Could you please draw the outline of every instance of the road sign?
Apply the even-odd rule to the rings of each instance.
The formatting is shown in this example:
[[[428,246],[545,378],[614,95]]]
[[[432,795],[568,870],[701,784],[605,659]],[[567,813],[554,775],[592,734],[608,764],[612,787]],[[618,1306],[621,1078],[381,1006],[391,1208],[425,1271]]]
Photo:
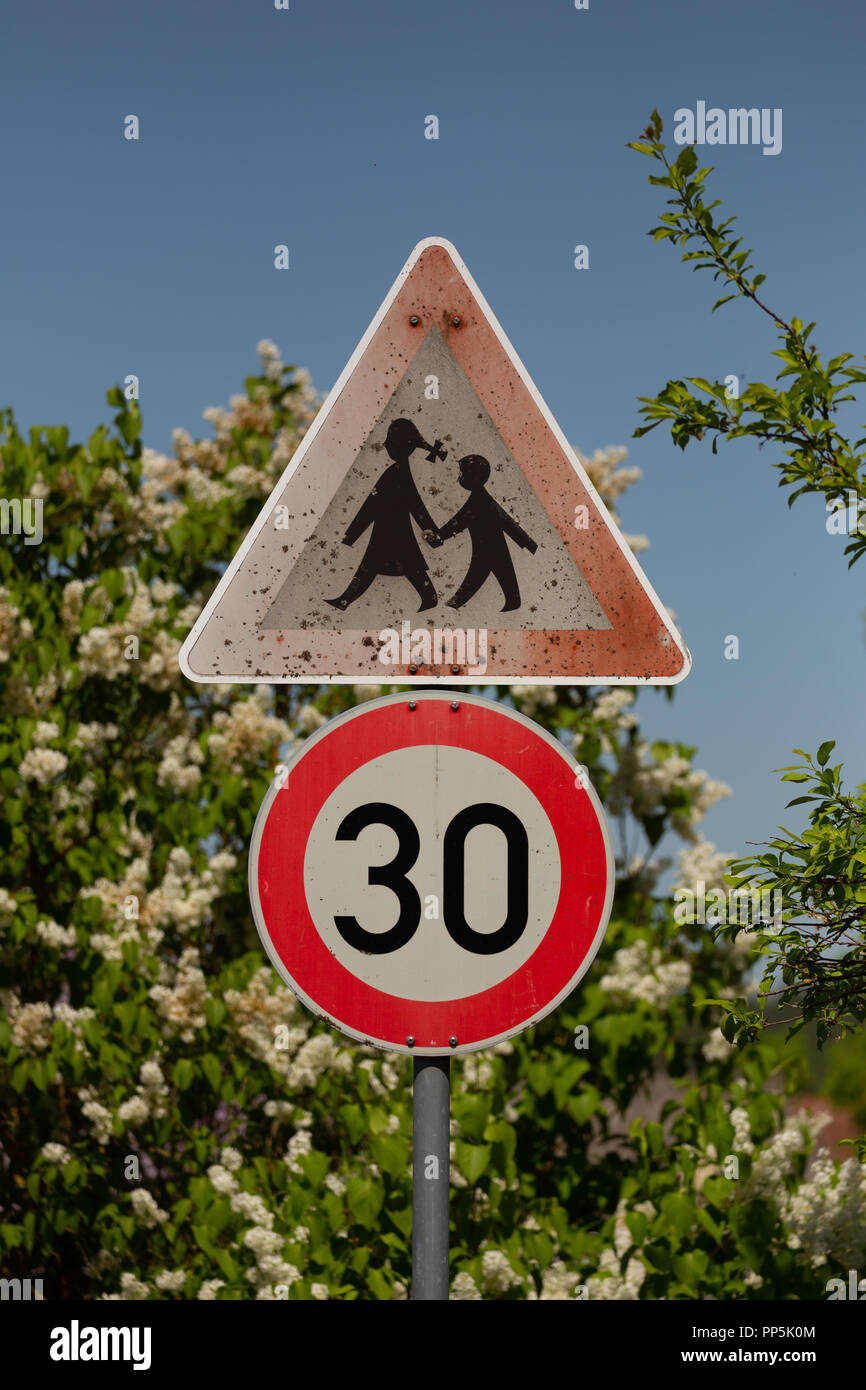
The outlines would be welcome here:
[[[690,656],[670,619],[454,247],[439,237],[419,242],[179,653],[181,669],[193,681],[292,683],[305,681],[474,682],[676,683],[689,672]]]
[[[264,798],[253,832],[249,863],[249,893],[260,937],[275,968],[308,1008],[351,1037],[388,1050],[425,1055],[472,1052],[513,1035],[545,1016],[567,996],[587,969],[602,940],[612,902],[615,863],[601,804],[573,759],[553,736],[513,709],[472,696],[434,689],[384,697],[359,706],[333,720],[306,741]]]

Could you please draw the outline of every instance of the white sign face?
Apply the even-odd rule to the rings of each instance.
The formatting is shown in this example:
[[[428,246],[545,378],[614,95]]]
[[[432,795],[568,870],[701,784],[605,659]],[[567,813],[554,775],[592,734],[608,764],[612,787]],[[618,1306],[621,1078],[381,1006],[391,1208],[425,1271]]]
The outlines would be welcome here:
[[[261,939],[276,969],[309,1008],[351,1036],[389,1050],[431,1054],[471,1052],[521,1031],[556,1007],[587,969],[603,937],[613,896],[613,855],[601,805],[578,766],[554,737],[509,707],[445,691],[424,691],[371,701],[338,717],[306,741],[264,800],[253,832],[249,868],[250,898]]]
[[[458,993],[476,994],[506,979],[534,953],[552,922],[560,892],[561,863],[553,827],[538,800],[516,774],[490,758],[465,749],[426,744],[397,750],[367,763],[353,773],[331,794],[314,822],[305,857],[304,875],[309,910],[326,947],[358,978],[390,994],[410,994],[422,1000],[448,1000]],[[462,817],[464,823],[478,805],[495,806],[502,822],[532,845],[531,865],[527,858],[527,924],[514,944],[492,954],[479,954],[455,943],[442,918],[447,882],[457,872],[453,843],[450,854],[443,853],[443,832]],[[465,920],[489,943],[509,913],[509,868],[516,870],[507,835],[480,814],[462,839]],[[421,926],[402,949],[365,956],[347,944],[334,924],[341,914],[354,911],[362,929],[380,938],[394,926],[395,900],[392,888],[367,883],[370,865],[388,865],[400,848],[401,837],[394,825],[405,825],[402,842],[417,836],[420,851],[405,876],[421,902]],[[384,801],[398,813],[389,825],[373,820],[336,855],[335,846],[338,827],[361,808]]]

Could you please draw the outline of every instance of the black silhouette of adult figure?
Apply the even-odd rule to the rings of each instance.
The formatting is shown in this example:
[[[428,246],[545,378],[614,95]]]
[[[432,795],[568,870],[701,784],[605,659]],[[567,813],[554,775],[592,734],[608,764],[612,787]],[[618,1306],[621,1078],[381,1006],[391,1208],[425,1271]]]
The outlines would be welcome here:
[[[376,483],[346,531],[342,544],[351,545],[372,525],[372,531],[366,551],[352,580],[340,596],[324,601],[343,612],[364,593],[379,575],[404,577],[414,586],[421,600],[419,612],[435,607],[438,601],[428,570],[428,564],[421,551],[412,527],[413,517],[428,544],[435,547],[442,544],[438,531],[417,490],[409,464],[410,455],[418,447],[427,448],[429,461],[446,456],[438,441],[432,446],[427,444],[412,421],[403,418],[392,421],[386,436],[385,449],[393,461]]]
[[[471,494],[463,507],[438,530],[443,541],[464,530],[468,530],[472,544],[472,554],[468,573],[447,605],[458,609],[471,599],[491,574],[499,581],[505,601],[502,612],[512,611],[520,607],[521,601],[516,575],[505,537],[509,536],[521,547],[535,553],[538,546],[488,492],[485,485],[490,475],[490,464],[482,455],[470,455],[460,459],[458,483]]]

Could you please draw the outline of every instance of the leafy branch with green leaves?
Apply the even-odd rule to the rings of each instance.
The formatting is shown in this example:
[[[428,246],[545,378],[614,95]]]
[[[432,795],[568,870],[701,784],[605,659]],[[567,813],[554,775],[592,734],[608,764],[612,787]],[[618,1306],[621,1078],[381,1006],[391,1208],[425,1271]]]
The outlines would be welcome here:
[[[709,270],[729,291],[717,300],[712,310],[737,297],[749,299],[773,320],[785,345],[774,353],[784,364],[776,379],[794,377],[786,391],[755,382],[733,398],[722,385],[698,377],[669,382],[656,398],[640,398],[647,423],[634,432],[639,437],[668,420],[674,442],[682,448],[710,431],[715,454],[719,437],[752,437],[786,446],[779,485],[791,487],[788,505],[805,492],[823,493],[828,503],[845,503],[847,490],[856,494],[859,513],[866,513],[866,455],[858,452],[866,438],[849,444],[832,419],[841,403],[855,398],[845,389],[866,379],[862,369],[846,365],[854,354],[838,354],[825,365],[810,338],[816,324],[784,319],[757,296],[765,275],[752,273],[751,254],[730,231],[734,217],[718,223],[712,217],[721,200],[704,203],[704,185],[711,168],[699,168],[694,148],[688,145],[671,164],[661,138],[663,122],[655,109],[642,138],[628,146],[662,163],[665,173],[648,177],[651,184],[672,190],[669,208],[649,234],[657,241],[670,239],[683,248],[681,260]],[[810,804],[810,827],[797,836],[785,829],[765,846],[766,853],[729,862],[727,881],[736,890],[781,892],[783,905],[780,924],[758,934],[758,953],[767,957],[756,1010],[743,998],[705,1000],[726,1009],[721,1031],[728,1040],[744,1046],[772,1022],[790,1023],[788,1038],[813,1023],[819,1045],[854,1030],[866,1016],[866,783],[849,796],[842,792],[841,765],[828,767],[835,741],[823,742],[815,760],[801,749],[793,750],[804,761],[779,770],[784,780],[807,785],[808,790],[787,805]],[[866,552],[866,526],[861,522],[845,551],[851,565]],[[723,924],[715,932],[736,938],[742,924]],[[767,1018],[766,1005],[771,999],[778,1008],[779,1020]]]
[[[729,230],[736,218],[716,222],[712,214],[722,201],[703,202],[704,183],[712,168],[699,168],[694,146],[686,145],[672,164],[661,139],[663,121],[655,109],[642,139],[627,146],[662,163],[666,173],[648,178],[650,183],[673,191],[667,205],[672,208],[649,233],[656,240],[671,239],[683,249],[681,260],[694,262],[693,269],[707,268],[729,291],[714,302],[713,311],[738,296],[751,301],[775,322],[784,345],[773,352],[784,364],[776,379],[794,377],[787,389],[779,390],[760,382],[750,384],[736,397],[723,384],[698,377],[669,382],[656,397],[641,397],[641,413],[649,422],[634,431],[638,438],[668,420],[674,442],[681,448],[710,432],[714,454],[721,435],[730,439],[749,436],[784,447],[786,459],[774,465],[781,471],[780,487],[789,487],[788,506],[804,493],[821,493],[834,508],[849,502],[848,493],[854,493],[862,519],[844,552],[850,556],[849,567],[866,552],[866,454],[860,452],[866,437],[852,444],[838,431],[834,417],[840,403],[856,399],[846,388],[866,380],[866,371],[849,365],[855,354],[841,352],[824,364],[811,337],[815,322],[804,325],[798,317],[787,321],[759,298],[757,291],[767,277],[752,273],[751,250],[740,250],[742,241]]]
[[[788,805],[810,804],[810,827],[798,836],[780,826],[780,834],[767,844],[764,853],[730,862],[726,880],[734,889],[781,893],[782,921],[770,931],[762,930],[757,953],[767,958],[759,989],[760,1011],[747,1009],[745,1000],[719,1001],[728,1011],[721,1030],[730,1042],[747,1042],[768,1025],[765,1014],[767,1002],[773,1000],[781,1012],[777,1022],[790,1025],[787,1037],[792,1037],[808,1023],[815,1023],[818,1045],[856,1030],[866,1015],[866,784],[859,786],[853,796],[842,792],[841,765],[827,766],[835,743],[829,740],[820,746],[816,759],[798,749],[803,762],[781,769],[782,780],[805,785],[804,794],[796,796]],[[736,923],[719,926],[717,933],[735,937],[744,927]]]

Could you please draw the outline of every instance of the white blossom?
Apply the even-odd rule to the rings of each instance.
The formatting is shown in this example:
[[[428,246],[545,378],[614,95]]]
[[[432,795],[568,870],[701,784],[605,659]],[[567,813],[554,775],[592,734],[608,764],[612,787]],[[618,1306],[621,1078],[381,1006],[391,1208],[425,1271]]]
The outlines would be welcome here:
[[[627,688],[619,687],[613,687],[600,695],[596,700],[593,710],[593,718],[599,721],[603,720],[616,719],[623,709],[634,702],[634,693]]]
[[[285,1157],[286,1164],[291,1172],[299,1173],[303,1169],[298,1161],[299,1157],[310,1153],[312,1149],[312,1139],[309,1131],[303,1130],[294,1134],[289,1142]]]
[[[451,1300],[456,1301],[482,1301],[482,1295],[471,1275],[466,1272],[459,1272],[455,1277],[451,1286]]]
[[[324,715],[312,704],[307,703],[298,711],[297,722],[300,729],[307,734],[311,734],[327,722]]]
[[[147,1229],[153,1229],[159,1224],[168,1220],[168,1213],[161,1209],[147,1189],[138,1188],[131,1191],[131,1201],[134,1212],[140,1224]]]
[[[37,748],[43,748],[54,739],[58,738],[60,732],[59,727],[54,721],[38,721],[35,726],[32,737],[33,746]]]
[[[207,1175],[215,1190],[222,1195],[226,1195],[236,1192],[238,1188],[238,1184],[232,1173],[219,1164],[214,1164],[208,1168]]]
[[[613,1248],[606,1248],[599,1258],[597,1275],[586,1278],[587,1296],[589,1300],[602,1301],[632,1301],[639,1299],[640,1289],[646,1277],[646,1266],[636,1257],[630,1258],[624,1276],[620,1269],[620,1260]]]
[[[4,888],[0,888],[0,927],[8,926],[12,920],[17,909],[17,901],[14,895],[10,893]]]
[[[49,1003],[41,1001],[22,1005],[13,999],[10,1010],[11,1040],[14,1046],[27,1053],[42,1051],[50,1045],[52,1038],[52,1011]]]
[[[694,843],[684,846],[678,853],[679,874],[676,890],[698,893],[698,883],[703,881],[706,892],[725,891],[724,876],[727,871],[727,862],[733,856],[717,852],[714,844],[702,838],[697,838]]]
[[[126,1301],[146,1301],[150,1292],[149,1286],[128,1271],[121,1274],[121,1290],[120,1299]]]
[[[521,1281],[511,1265],[506,1255],[501,1250],[486,1250],[482,1256],[482,1265],[481,1280],[483,1292],[496,1294],[504,1292],[510,1287],[520,1285]]]
[[[211,1279],[203,1282],[196,1296],[198,1300],[205,1301],[215,1301],[217,1290],[225,1286],[225,1281],[218,1279]]]
[[[650,951],[647,941],[641,937],[631,946],[622,948],[615,953],[613,969],[599,980],[600,988],[611,993],[644,1001],[660,1009],[665,1008],[677,994],[687,988],[691,979],[691,965],[685,960],[663,961],[660,949],[656,946]]]
[[[823,1148],[817,1156],[809,1180],[802,1183],[792,1195],[784,1187],[778,1191],[782,1218],[789,1232],[789,1245],[803,1251],[815,1268],[832,1257],[847,1268],[860,1268],[866,1261],[866,1166],[852,1157],[837,1165]]]
[[[580,1275],[568,1270],[562,1260],[556,1259],[544,1274],[542,1280],[542,1288],[538,1301],[562,1301],[571,1299],[575,1287],[580,1281]]]
[[[72,1156],[71,1152],[63,1145],[55,1142],[47,1142],[41,1149],[42,1156],[50,1163],[63,1167],[71,1160]]]
[[[540,707],[551,707],[556,704],[558,696],[555,688],[547,685],[539,685],[528,684],[509,687],[509,693],[522,712],[528,717],[532,718]]]
[[[729,1060],[734,1050],[733,1046],[723,1035],[720,1028],[716,1028],[702,1047],[702,1054],[708,1062],[724,1062]]]
[[[36,933],[45,944],[55,949],[69,948],[76,944],[76,934],[74,926],[64,928],[51,919],[40,919],[36,924]]]
[[[19,776],[26,781],[33,781],[44,786],[48,784],[66,768],[68,761],[65,755],[58,750],[43,748],[31,748],[24,756],[18,768]]]

